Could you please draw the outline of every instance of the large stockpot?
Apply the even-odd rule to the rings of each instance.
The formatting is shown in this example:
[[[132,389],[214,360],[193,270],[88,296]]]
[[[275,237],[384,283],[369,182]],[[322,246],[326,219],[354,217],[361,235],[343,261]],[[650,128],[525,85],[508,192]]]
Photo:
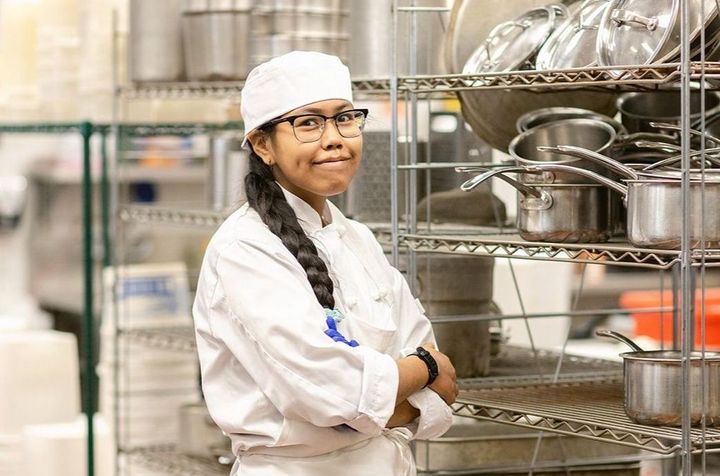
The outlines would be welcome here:
[[[631,133],[638,132],[656,132],[657,128],[651,126],[651,122],[666,122],[679,124],[681,117],[681,91],[655,91],[653,92],[636,92],[623,94],[618,98],[617,107],[621,114],[622,125]],[[704,96],[705,106],[705,114],[710,115],[720,112],[720,95],[714,92],[706,92]],[[701,104],[703,97],[699,92],[692,92],[690,98],[691,119],[696,120],[702,116]]]
[[[624,401],[625,411],[629,418],[639,424],[663,426],[681,426],[683,413],[683,356],[681,351],[673,350],[644,351],[627,337],[612,331],[598,330],[597,335],[614,338],[629,345],[634,351],[620,354],[623,359],[625,390]],[[690,420],[693,425],[700,425],[705,415],[705,425],[720,427],[720,352],[691,352],[689,356],[690,408]]]
[[[682,185],[681,176],[676,173],[657,173],[637,171],[601,154],[573,146],[558,146],[545,149],[550,151],[597,162],[606,166],[625,178],[623,184],[590,171],[567,166],[558,166],[608,187],[623,195],[627,210],[626,234],[629,242],[637,247],[667,249],[680,249],[683,219],[680,204],[682,200]],[[716,204],[720,203],[720,174],[708,172],[704,174],[692,173],[690,179],[690,247],[697,247],[702,243],[709,248],[720,248],[720,216]]]
[[[183,9],[182,20],[183,44],[188,78],[192,80],[231,80],[244,79],[250,68],[250,33],[251,11],[254,3],[250,0],[186,0]]]
[[[143,0],[131,0],[129,13],[130,31],[129,66],[131,81],[176,81],[182,79],[184,72],[184,61],[182,47],[182,33],[181,22],[182,0],[149,1]]]
[[[602,185],[590,184],[524,184],[507,176],[508,173],[521,173],[525,175],[532,167],[506,167],[483,172],[467,181],[460,187],[464,191],[470,191],[488,179],[495,177],[500,178],[518,190],[520,195],[517,205],[516,223],[520,235],[524,240],[561,243],[566,242],[603,242],[608,240],[616,228],[611,211],[611,195]],[[556,166],[548,165],[550,169]]]
[[[534,127],[516,136],[509,145],[509,152],[518,165],[558,164],[573,165],[602,173],[607,169],[595,163],[575,158],[569,159],[564,155],[539,150],[539,146],[551,146],[568,143],[601,153],[607,149],[614,143],[616,136],[615,130],[611,125],[599,120],[579,118],[581,119],[567,119],[548,123]],[[552,183],[581,183],[584,179],[575,174],[559,172],[554,175]],[[526,183],[531,182],[549,183],[546,177],[523,174],[521,181]]]

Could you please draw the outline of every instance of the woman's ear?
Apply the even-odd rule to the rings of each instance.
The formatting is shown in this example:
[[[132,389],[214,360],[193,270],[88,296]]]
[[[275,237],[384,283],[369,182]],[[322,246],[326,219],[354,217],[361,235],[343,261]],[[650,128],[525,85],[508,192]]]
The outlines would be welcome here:
[[[270,166],[274,165],[274,155],[272,149],[272,145],[268,134],[258,130],[254,130],[248,136],[248,140],[250,143],[254,152],[261,158],[266,165]]]

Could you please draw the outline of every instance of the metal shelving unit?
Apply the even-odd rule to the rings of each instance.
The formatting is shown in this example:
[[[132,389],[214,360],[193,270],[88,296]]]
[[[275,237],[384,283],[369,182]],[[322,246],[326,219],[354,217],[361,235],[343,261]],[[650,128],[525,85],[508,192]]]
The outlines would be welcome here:
[[[462,390],[454,407],[456,413],[464,416],[556,433],[583,437],[605,442],[634,447],[665,455],[674,454],[681,450],[682,428],[658,427],[633,424],[625,414],[623,407],[623,378],[607,378],[601,377],[593,381],[578,383],[537,384],[523,387]],[[707,428],[704,439],[700,429],[691,429],[692,452],[697,454],[703,451],[720,451],[720,429]]]
[[[453,410],[459,415],[639,448],[663,455],[679,454],[683,449],[683,429],[634,425],[624,414],[622,407],[622,371],[618,365],[596,360],[565,356],[561,370],[554,374],[559,355],[554,353],[507,350],[511,354],[491,362],[492,374],[488,377],[463,381],[461,395]],[[411,76],[385,79],[354,79],[353,86],[357,93],[391,99],[396,114],[399,94],[409,102],[417,97],[448,98],[465,91],[526,90],[540,93],[571,89],[610,91],[639,91],[664,89],[676,86],[682,79],[720,78],[720,63],[691,63],[685,66],[679,63],[619,68],[597,68],[550,71],[519,71],[478,75]],[[720,267],[720,250],[667,251],[635,248],[626,243],[578,244],[527,242],[513,232],[501,231],[457,233],[445,232],[420,233],[399,230],[396,214],[391,224],[382,224],[374,228],[379,240],[413,252],[441,253],[515,259],[594,264],[664,270],[686,263],[690,266]],[[183,83],[141,84],[116,88],[116,98],[126,100],[216,98],[239,100],[243,82]],[[119,218],[125,222],[146,224],[153,223],[214,229],[226,218],[226,212],[158,206],[129,205],[119,208]],[[179,455],[173,447],[164,447],[130,450],[126,453],[134,462],[176,474],[226,474],[228,468]],[[185,352],[194,349],[194,337],[191,328],[159,328],[122,331],[131,340],[154,348]],[[708,429],[703,437],[697,429],[691,429],[686,437],[692,453],[720,450],[720,430]],[[166,125],[165,134],[184,133],[174,125]],[[403,168],[422,168],[421,164],[398,167],[396,157],[393,161],[394,172]],[[200,133],[193,125],[183,125],[187,134]]]
[[[473,235],[413,234],[400,233],[399,242],[413,251],[484,256],[500,258],[510,258],[562,262],[597,264],[656,269],[662,270],[668,269],[679,262],[680,251],[636,248],[623,242],[615,242],[592,244],[555,243],[526,241],[515,234]],[[708,249],[704,253],[699,250],[692,253],[693,265],[699,265],[701,260],[705,260],[705,266],[712,267],[720,266],[720,250]]]

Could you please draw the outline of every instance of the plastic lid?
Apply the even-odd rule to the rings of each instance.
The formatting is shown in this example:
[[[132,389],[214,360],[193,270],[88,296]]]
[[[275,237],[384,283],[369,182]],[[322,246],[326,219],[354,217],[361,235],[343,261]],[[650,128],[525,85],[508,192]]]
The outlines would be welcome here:
[[[607,66],[620,65],[639,65],[652,63],[662,58],[663,54],[674,48],[673,37],[677,35],[676,28],[678,24],[679,8],[680,2],[676,0],[615,0],[605,13],[600,29],[598,44],[599,63]]]
[[[597,64],[597,57],[596,42],[600,23],[606,10],[611,5],[611,0],[585,0],[572,16],[557,29],[543,46],[538,54],[536,65],[537,70],[562,69],[592,66]]]
[[[556,17],[567,15],[567,10],[558,8],[555,4],[530,10],[513,20],[499,24],[490,33],[485,41],[475,50],[466,63],[463,69],[463,74],[474,74],[509,71],[521,69],[525,64],[539,49],[554,29]]]

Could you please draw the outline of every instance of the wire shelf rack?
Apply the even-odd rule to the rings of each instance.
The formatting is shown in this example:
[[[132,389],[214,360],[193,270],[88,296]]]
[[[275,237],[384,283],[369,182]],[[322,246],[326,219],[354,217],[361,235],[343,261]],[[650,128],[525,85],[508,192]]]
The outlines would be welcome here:
[[[230,211],[217,211],[154,205],[130,205],[121,207],[119,216],[122,221],[142,224],[151,223],[192,227],[212,230],[220,226],[230,213]]]
[[[606,442],[634,447],[661,454],[672,454],[681,450],[682,428],[644,426],[632,423],[624,413],[623,404],[623,382],[621,378],[605,378],[592,382],[545,384],[513,388],[477,389],[462,390],[453,408],[456,414],[469,417],[562,434],[578,436]],[[691,433],[692,452],[697,453],[703,452],[703,442],[709,450],[720,448],[720,429],[706,429],[704,437],[701,429],[692,428]]]
[[[170,350],[184,352],[194,352],[195,348],[195,335],[192,326],[173,326],[168,327],[125,329],[118,329],[119,334],[137,343],[145,346],[163,350]]]
[[[528,348],[509,345],[503,345],[497,355],[491,357],[488,375],[480,378],[462,379],[460,385],[462,389],[499,388],[504,388],[548,383],[553,381],[561,354],[556,351],[541,349],[534,351]],[[603,378],[621,378],[623,371],[621,363],[602,359],[565,354],[562,359],[556,382],[575,382],[596,381]]]
[[[507,89],[533,89],[542,90],[575,88],[609,90],[653,90],[668,86],[680,80],[681,74],[681,63],[669,63],[656,65],[580,68],[546,71],[531,70],[467,75],[420,76],[400,78],[398,88],[417,94],[457,91]],[[699,79],[702,73],[707,78],[717,77],[720,73],[720,63],[704,62],[695,62],[690,64],[690,73],[693,79]]]
[[[597,244],[552,243],[527,241],[514,234],[476,235],[460,235],[400,234],[399,244],[417,252],[428,252],[538,260],[598,264],[657,269],[670,269],[680,258],[680,251],[637,248],[623,242],[612,242]],[[707,267],[720,267],[720,249],[706,249],[704,255],[698,250],[693,253],[693,265],[699,265],[703,257]]]
[[[681,63],[669,63],[653,65],[581,68],[546,71],[531,70],[469,75],[458,74],[399,77],[397,83],[398,91],[418,94],[449,93],[460,91],[504,89],[524,89],[543,90],[577,88],[601,90],[654,90],[669,86],[681,79]],[[127,99],[184,99],[210,97],[229,99],[238,99],[244,85],[243,81],[190,82],[138,83],[118,88],[118,94]],[[388,95],[393,85],[389,78],[355,78],[353,82],[353,89],[358,93],[372,95]],[[720,77],[720,62],[694,62],[689,65],[692,79]]]
[[[118,94],[125,99],[177,99],[210,98],[238,100],[244,85],[244,81],[215,81],[203,82],[188,81],[184,82],[168,82],[136,83],[132,85],[118,87]],[[389,94],[391,87],[390,79],[384,78],[376,79],[372,78],[358,78],[353,80],[353,91],[363,94]]]
[[[172,445],[163,445],[148,447],[134,448],[125,452],[130,464],[139,466],[148,470],[155,471],[168,475],[197,476],[227,476],[230,472],[231,464],[234,459],[228,458],[229,464],[222,464],[218,461],[207,458],[191,457],[180,452]]]

